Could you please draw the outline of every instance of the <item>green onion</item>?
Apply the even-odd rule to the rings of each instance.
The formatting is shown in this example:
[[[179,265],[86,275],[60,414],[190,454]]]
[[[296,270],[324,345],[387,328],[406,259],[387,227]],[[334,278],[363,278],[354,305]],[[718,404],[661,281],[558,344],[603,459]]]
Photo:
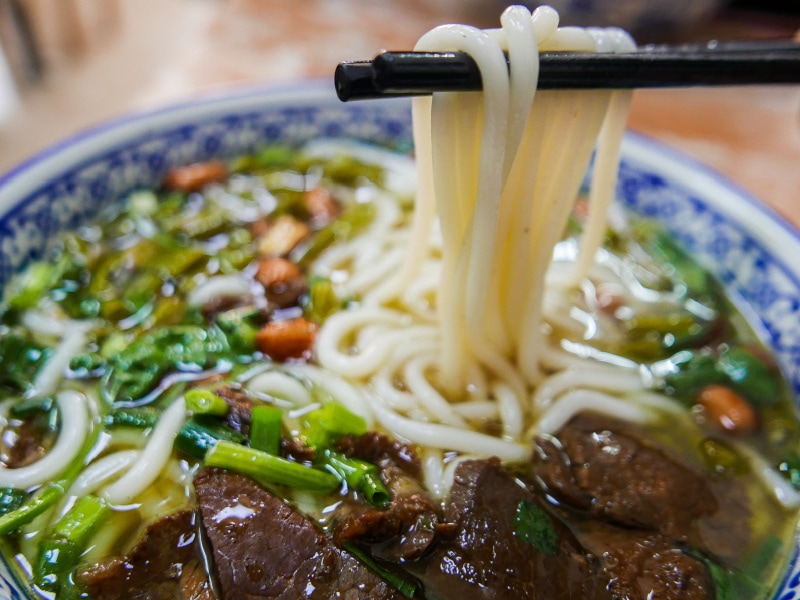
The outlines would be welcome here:
[[[340,453],[329,450],[325,450],[321,455],[321,464],[342,480],[346,482],[349,488],[359,491],[370,504],[377,507],[384,507],[391,501],[391,494],[381,480],[377,467],[371,463],[347,457]]]
[[[417,585],[413,582],[406,579],[400,575],[383,567],[369,554],[352,541],[343,541],[342,545],[344,549],[406,598],[413,598],[417,590]]]
[[[23,490],[15,488],[2,488],[0,491],[0,516],[7,514],[19,508],[24,502],[28,494]]]
[[[332,283],[328,278],[314,277],[309,280],[309,289],[307,298],[304,308],[304,312],[309,319],[318,323],[323,323],[329,316],[342,309],[342,302],[336,294]]]
[[[558,536],[555,530],[552,519],[543,509],[533,502],[526,500],[522,500],[518,504],[514,521],[514,534],[540,552],[546,554],[554,554],[558,548]]]
[[[231,442],[219,441],[206,455],[205,462],[207,466],[219,467],[236,471],[250,476],[259,481],[286,485],[293,488],[307,490],[320,493],[330,493],[339,486],[339,479],[332,474],[305,466],[255,449],[242,446]]]
[[[84,547],[100,523],[110,514],[111,510],[103,499],[91,495],[78,498],[73,506],[55,525],[52,532],[52,536],[62,538]]]
[[[758,407],[771,406],[777,404],[781,399],[779,379],[773,371],[759,358],[745,347],[732,347],[720,357],[716,368],[726,375],[736,390]]]
[[[277,407],[271,406],[255,406],[252,410],[251,416],[250,435],[250,446],[255,449],[275,455],[279,455],[282,432],[282,423],[283,411]]]
[[[14,283],[12,288],[8,303],[12,308],[21,309],[31,308],[45,295],[61,276],[68,263],[64,260],[60,260],[55,263],[50,263],[42,261],[31,264]]]
[[[77,564],[90,538],[98,527],[108,516],[110,509],[104,500],[92,495],[78,498],[73,506],[55,525],[48,538],[40,543],[39,555],[34,567],[33,580],[38,587],[46,591],[59,592],[64,585],[71,586],[70,575]]]
[[[52,409],[54,405],[54,400],[52,397],[34,398],[21,399],[9,408],[9,414],[13,417],[19,419],[24,419],[28,417],[33,416],[39,413],[49,413]]]
[[[230,408],[227,402],[222,398],[209,390],[198,388],[194,388],[187,391],[184,395],[184,399],[188,410],[197,415],[223,416],[227,414]]]
[[[175,448],[187,455],[200,459],[204,458],[209,450],[213,448],[219,441],[225,441],[241,445],[245,440],[244,436],[226,425],[213,418],[193,417],[182,426],[175,440]]]
[[[323,448],[328,447],[335,440],[345,435],[360,436],[367,432],[366,421],[360,416],[353,413],[337,402],[330,402],[321,408],[311,412],[306,417],[306,424],[304,436],[309,446]]]
[[[39,490],[26,501],[17,508],[1,516],[0,517],[0,537],[16,530],[20,527],[28,523],[55,504],[65,491],[62,482],[55,482],[47,485]]]

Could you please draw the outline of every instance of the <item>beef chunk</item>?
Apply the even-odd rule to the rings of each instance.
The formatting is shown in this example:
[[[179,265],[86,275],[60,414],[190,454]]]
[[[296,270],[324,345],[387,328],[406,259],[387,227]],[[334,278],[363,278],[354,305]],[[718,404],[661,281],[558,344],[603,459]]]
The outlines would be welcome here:
[[[235,431],[245,436],[249,436],[250,425],[252,418],[252,412],[253,402],[242,392],[230,386],[225,385],[220,387],[215,390],[215,394],[223,398],[229,406],[229,411],[226,417],[226,423]]]
[[[661,600],[703,600],[715,598],[713,583],[707,569],[704,564],[673,545],[658,533],[636,532],[597,522],[586,523],[578,536],[581,544],[599,560],[599,576],[608,581],[609,597],[615,599],[640,599],[657,598]]]
[[[334,534],[338,540],[355,540],[370,544],[372,555],[383,560],[400,563],[418,559],[426,553],[434,542],[439,520],[436,505],[419,483],[386,457],[381,462],[381,477],[392,497],[388,507],[378,508],[359,502],[343,502],[337,510]]]
[[[207,576],[202,564],[197,534],[196,511],[186,509],[164,517],[149,525],[130,553],[124,557],[115,557],[87,567],[77,573],[77,580],[94,600],[114,600],[121,598],[136,600],[171,600],[175,598],[206,600],[213,598]]]
[[[11,426],[5,430],[0,448],[0,459],[10,468],[17,468],[27,466],[41,459],[46,454],[45,439],[48,430],[34,418],[30,418],[17,423],[12,421]]]
[[[382,459],[388,459],[413,477],[420,478],[422,474],[421,460],[412,447],[407,444],[391,438],[384,434],[372,431],[359,436],[343,436],[337,443],[337,449],[349,457],[354,457],[377,465]]]
[[[517,535],[515,524],[519,506],[524,502],[540,506],[534,494],[502,468],[498,459],[466,461],[458,466],[445,517],[453,524],[453,540],[442,540],[431,556],[424,571],[419,574],[429,598],[457,598],[461,600],[502,598],[537,599],[543,600],[609,598],[603,591],[607,583],[593,578],[593,557],[586,555],[569,531],[556,519],[545,516],[555,535],[555,545],[550,548],[537,547]]]
[[[388,561],[401,563],[418,559],[427,552],[434,542],[439,519],[437,505],[424,490],[418,478],[421,474],[421,462],[413,449],[404,443],[377,432],[370,432],[357,437],[347,435],[338,441],[337,448],[346,455],[378,465],[382,480],[389,490],[392,499],[388,507],[378,508],[355,502],[343,502],[336,511],[334,534],[338,540],[356,540],[370,544],[373,556]]]
[[[203,521],[211,546],[223,600],[287,599],[312,596],[323,598],[342,598],[355,600],[362,598],[389,599],[400,598],[399,594],[349,554],[339,548],[310,521],[246,476],[224,470],[208,468],[202,471],[195,477],[195,485]]]
[[[549,493],[562,503],[586,512],[591,516],[626,526],[656,531],[676,539],[688,539],[694,520],[717,511],[718,504],[707,481],[697,472],[666,455],[663,451],[640,440],[630,426],[614,419],[586,414],[574,418],[558,433],[558,440],[538,439],[537,444],[540,456],[535,466],[535,474]]]

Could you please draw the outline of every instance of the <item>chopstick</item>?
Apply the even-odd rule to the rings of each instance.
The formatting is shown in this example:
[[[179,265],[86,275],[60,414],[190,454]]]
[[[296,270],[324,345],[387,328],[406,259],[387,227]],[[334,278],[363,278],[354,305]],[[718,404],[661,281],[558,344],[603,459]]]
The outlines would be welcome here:
[[[633,53],[613,54],[566,52],[546,52],[541,54],[538,87],[542,89],[618,89],[779,84],[800,83],[800,43],[789,40],[713,43],[700,45],[646,46]],[[473,59],[464,52],[383,52],[370,61],[343,62],[338,65],[334,79],[337,94],[341,101],[399,96],[427,95],[439,91],[479,91],[482,85],[480,73]]]

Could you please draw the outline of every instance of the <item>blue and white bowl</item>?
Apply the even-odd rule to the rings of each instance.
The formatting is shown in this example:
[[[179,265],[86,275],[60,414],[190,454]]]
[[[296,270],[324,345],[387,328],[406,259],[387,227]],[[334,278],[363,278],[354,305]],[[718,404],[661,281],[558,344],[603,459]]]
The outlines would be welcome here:
[[[273,141],[297,142],[316,137],[346,136],[360,138],[399,148],[411,148],[410,104],[401,100],[340,104],[329,85],[311,84],[287,88],[246,90],[198,100],[123,119],[88,131],[50,149],[0,178],[0,288],[29,262],[41,257],[49,239],[63,230],[73,228],[98,213],[101,207],[134,189],[157,183],[171,167],[192,161],[231,156]],[[678,154],[637,135],[626,136],[619,185],[620,200],[635,211],[659,219],[694,256],[716,274],[775,353],[799,398],[800,388],[800,234],[772,212],[712,172]],[[789,600],[800,598],[800,567],[796,550],[774,599]],[[23,587],[16,583],[5,563],[0,559],[0,600],[27,598]]]

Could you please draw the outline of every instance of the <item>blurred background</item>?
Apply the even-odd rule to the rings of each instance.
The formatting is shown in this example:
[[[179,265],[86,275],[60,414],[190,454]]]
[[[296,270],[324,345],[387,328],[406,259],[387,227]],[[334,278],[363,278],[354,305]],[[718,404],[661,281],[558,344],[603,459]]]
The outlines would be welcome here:
[[[115,116],[235,86],[284,83],[310,77],[332,80],[333,69],[339,61],[370,58],[383,49],[409,49],[424,32],[442,22],[461,22],[494,27],[505,4],[499,0],[0,0],[0,173],[57,140]],[[701,89],[636,92],[630,126],[693,155],[720,170],[800,224],[800,200],[795,198],[800,180],[800,87]],[[800,28],[800,0],[551,0],[562,16],[562,24],[620,25],[633,33],[639,43],[793,37]]]

